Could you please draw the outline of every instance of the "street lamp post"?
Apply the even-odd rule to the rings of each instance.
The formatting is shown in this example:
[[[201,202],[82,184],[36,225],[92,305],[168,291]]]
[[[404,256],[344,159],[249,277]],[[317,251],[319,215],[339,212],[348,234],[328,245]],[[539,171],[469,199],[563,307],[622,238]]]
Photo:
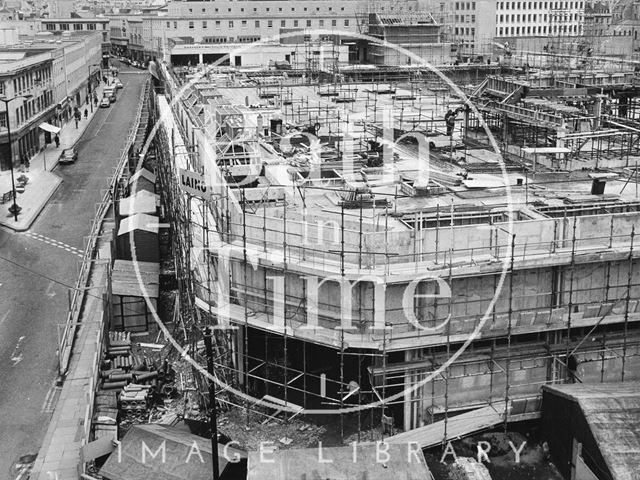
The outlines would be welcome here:
[[[28,99],[32,97],[32,95],[21,95],[10,99],[4,98],[0,98],[0,101],[4,102],[7,116],[7,126],[9,149],[11,176],[12,188],[13,204],[9,209],[10,213],[14,213],[14,218],[17,223],[18,220],[18,214],[22,208],[17,205],[16,198],[16,192],[14,176],[13,159],[14,161],[12,150],[10,123],[9,104],[10,102],[18,98]]]
[[[93,93],[91,90],[91,67],[96,66],[100,67],[100,64],[92,64],[88,65],[89,74],[88,79],[88,85],[89,93],[88,98],[89,96],[89,102],[91,110],[92,113],[93,111],[93,99],[91,94]]]

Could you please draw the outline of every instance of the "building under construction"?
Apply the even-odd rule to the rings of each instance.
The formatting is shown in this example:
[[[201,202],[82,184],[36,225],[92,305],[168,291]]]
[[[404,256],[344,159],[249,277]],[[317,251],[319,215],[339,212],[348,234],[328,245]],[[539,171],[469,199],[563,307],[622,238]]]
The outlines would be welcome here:
[[[164,93],[155,96],[159,120],[154,142],[165,204],[170,215],[177,272],[188,323],[228,327],[217,332],[216,371],[229,385],[290,415],[317,410],[352,410],[374,421],[391,420],[405,431],[444,421],[454,413],[492,406],[500,422],[537,417],[542,385],[573,382],[594,383],[638,379],[640,359],[640,255],[635,228],[639,215],[638,181],[639,83],[633,71],[495,71],[474,79],[463,68],[450,67],[464,91],[419,65],[398,69],[344,67],[327,75],[306,75],[304,83],[295,71],[230,73],[192,70],[187,77],[167,66],[161,66]],[[206,195],[188,194],[179,188],[179,169],[201,175],[208,186]],[[225,389],[223,400],[249,409],[253,404]]]

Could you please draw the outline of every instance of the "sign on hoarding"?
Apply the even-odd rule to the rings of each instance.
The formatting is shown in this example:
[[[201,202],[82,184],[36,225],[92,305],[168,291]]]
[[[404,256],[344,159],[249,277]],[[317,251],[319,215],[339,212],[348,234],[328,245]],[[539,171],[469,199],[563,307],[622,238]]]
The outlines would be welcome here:
[[[194,172],[183,169],[179,169],[180,189],[189,194],[209,200],[210,198],[210,190],[205,181],[204,176]]]

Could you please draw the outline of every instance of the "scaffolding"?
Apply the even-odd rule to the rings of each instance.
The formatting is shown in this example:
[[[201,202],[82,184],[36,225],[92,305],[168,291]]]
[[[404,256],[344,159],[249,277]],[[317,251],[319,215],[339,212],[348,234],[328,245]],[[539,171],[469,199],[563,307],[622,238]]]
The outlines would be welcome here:
[[[339,414],[342,434],[347,432],[346,422],[356,422],[358,435],[369,424],[376,427],[391,416],[407,430],[445,418],[443,442],[449,437],[449,414],[491,403],[505,409],[504,422],[512,416],[514,402],[537,396],[541,385],[571,381],[606,381],[635,379],[640,359],[638,249],[634,246],[635,222],[640,206],[636,201],[586,199],[566,186],[525,173],[527,184],[513,188],[522,199],[525,187],[539,193],[531,203],[527,197],[514,211],[493,203],[491,208],[465,203],[463,192],[453,201],[447,188],[432,191],[424,202],[408,181],[411,171],[387,177],[384,168],[359,165],[346,172],[334,151],[317,178],[308,175],[288,157],[275,156],[262,164],[258,155],[247,162],[247,144],[257,153],[268,140],[240,122],[240,107],[216,105],[213,129],[188,112],[189,132],[178,127],[159,137],[160,164],[182,161],[196,171],[205,170],[217,181],[211,201],[188,198],[176,188],[175,171],[165,165],[160,172],[173,231],[185,299],[192,324],[228,323],[238,328],[217,338],[216,370],[226,383],[261,401],[253,403],[235,398],[229,389],[223,397],[228,402],[273,417],[262,405],[282,402],[289,417],[310,409],[360,407],[355,415]],[[343,137],[347,124],[361,122],[360,151],[366,151],[368,140],[381,141],[386,120],[399,132],[416,131],[442,133],[444,118],[438,118],[454,101],[453,97],[441,98],[413,83],[401,94],[395,85],[380,82],[354,92],[355,102],[339,105],[329,99],[352,93],[334,82],[307,88],[310,94],[281,104],[286,123],[321,127],[324,138]],[[549,132],[555,132],[575,112],[527,102],[484,102],[477,90],[479,106],[505,134],[505,151],[513,151],[515,137],[534,145],[548,145]],[[629,166],[637,152],[637,131],[613,125],[622,121],[619,115],[605,120],[602,140],[583,141],[592,132],[570,131],[562,141],[572,151],[612,152]],[[416,300],[413,310],[422,327],[434,327],[449,319],[443,328],[427,333],[399,320],[404,308],[393,300],[421,272],[429,271],[446,281],[457,294],[446,299]],[[460,187],[462,183],[450,158],[440,164],[435,157],[437,183]],[[496,77],[482,87],[510,97],[520,84]],[[482,334],[456,362],[448,360],[476,330]],[[211,142],[217,154],[215,161],[193,154],[203,142]],[[241,168],[256,161],[260,168],[250,183],[241,182]],[[505,261],[504,294],[489,308]],[[580,358],[583,375],[570,375],[567,366],[572,355]],[[474,130],[480,120],[471,116],[457,127]],[[433,293],[434,286],[425,281],[417,286],[423,296]],[[392,279],[381,297],[375,278]],[[635,118],[635,102],[627,102],[627,122]],[[394,115],[384,120],[382,104],[390,105]],[[195,137],[199,140],[181,147],[178,139]],[[543,125],[530,143],[533,122]],[[421,382],[425,385],[404,394],[406,387]],[[342,328],[347,311],[353,328]],[[228,150],[228,146],[242,144],[242,151]],[[309,99],[312,92],[325,103]],[[557,88],[557,77],[546,87]],[[501,195],[488,188],[484,195]],[[349,283],[349,296],[340,290]],[[267,139],[276,146],[278,135]],[[609,133],[612,126],[625,133]]]

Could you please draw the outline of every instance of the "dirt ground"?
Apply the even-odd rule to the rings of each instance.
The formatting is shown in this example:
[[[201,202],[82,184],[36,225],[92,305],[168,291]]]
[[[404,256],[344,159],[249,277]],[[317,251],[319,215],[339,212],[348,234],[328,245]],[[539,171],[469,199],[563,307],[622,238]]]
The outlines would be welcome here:
[[[314,425],[295,419],[287,423],[277,420],[269,420],[265,423],[265,417],[249,412],[248,417],[246,412],[238,409],[234,409],[219,416],[218,427],[219,432],[240,443],[242,447],[248,450],[258,450],[261,442],[269,441],[275,443],[279,449],[316,447],[325,432],[324,427]]]

